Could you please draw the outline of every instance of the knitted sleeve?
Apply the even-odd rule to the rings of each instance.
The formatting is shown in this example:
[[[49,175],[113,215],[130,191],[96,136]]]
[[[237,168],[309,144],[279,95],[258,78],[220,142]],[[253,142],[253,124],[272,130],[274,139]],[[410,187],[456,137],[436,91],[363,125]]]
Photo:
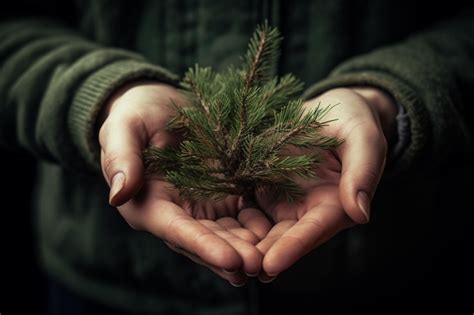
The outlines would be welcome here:
[[[391,166],[392,170],[402,171],[435,167],[453,157],[465,159],[472,155],[472,128],[474,89],[474,9],[463,13],[458,16],[412,36],[403,41],[348,60],[334,69],[327,78],[311,86],[305,93],[305,98],[311,98],[333,88],[346,86],[372,86],[380,88],[392,95],[397,102],[403,106],[409,119],[409,137],[405,147]]]
[[[58,24],[45,20],[25,20],[0,24],[0,145],[8,148],[25,149],[41,158],[60,163],[66,167],[93,170],[98,170],[99,147],[95,127],[96,118],[102,106],[113,91],[128,81],[142,79],[156,80],[173,84],[177,78],[163,68],[150,64],[140,55],[119,49],[105,47],[87,40]]]

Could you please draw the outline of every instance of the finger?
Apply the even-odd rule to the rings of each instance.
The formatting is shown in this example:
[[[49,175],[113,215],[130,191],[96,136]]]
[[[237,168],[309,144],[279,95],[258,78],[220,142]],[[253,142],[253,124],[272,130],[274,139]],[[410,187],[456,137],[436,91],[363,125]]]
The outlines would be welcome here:
[[[361,224],[369,222],[370,216],[370,203],[374,194],[384,168],[387,149],[386,142],[381,130],[375,123],[361,123],[347,138],[338,153],[342,163],[342,175],[339,188],[341,200],[343,207],[349,216],[356,222]]]
[[[194,262],[205,267],[206,267],[222,278],[228,281],[232,285],[236,287],[241,287],[247,282],[248,278],[246,275],[241,272],[236,272],[230,273],[220,269],[205,262],[197,256],[183,249],[177,247],[167,242],[164,243],[172,250],[177,253],[187,257]]]
[[[279,238],[268,251],[264,258],[263,265],[263,270],[270,276],[277,275],[291,266],[303,256],[332,237],[341,230],[349,227],[354,224],[343,210],[333,205],[319,205],[316,209],[308,212],[292,227]]]
[[[257,236],[259,240],[263,239],[265,237],[272,227],[272,224],[262,211],[258,209],[254,208],[247,208],[240,211],[237,218],[241,225],[252,232]]]
[[[216,220],[215,222],[221,226],[224,229],[230,233],[254,245],[260,241],[260,238],[251,231],[243,227],[235,218],[229,217],[223,217]]]
[[[298,221],[294,220],[285,220],[276,224],[262,240],[256,245],[257,249],[259,249],[260,252],[265,255],[268,251],[278,239],[280,239],[282,235],[292,227]]]
[[[131,119],[128,122],[125,118],[119,120],[110,116],[102,126],[99,135],[99,140],[102,148],[101,157],[101,165],[104,176],[110,187],[109,203],[114,206],[121,205],[133,197],[139,190],[143,183],[143,176],[144,170],[141,151],[145,143],[145,136],[139,121]]]
[[[148,204],[137,207],[133,204],[135,200],[128,203],[123,206],[118,208],[124,218],[129,222],[135,219],[135,225],[142,229],[151,233],[159,238],[187,251],[199,257],[207,263],[221,269],[225,269],[232,272],[240,269],[242,265],[242,259],[237,251],[225,240],[190,216],[181,208],[168,200],[158,199],[152,201]],[[147,209],[147,212],[137,213],[136,208],[143,209]]]
[[[229,243],[239,254],[242,259],[242,269],[247,275],[252,276],[256,276],[261,269],[263,255],[256,249],[254,245],[240,238],[229,232],[217,223],[213,221],[209,220],[202,220],[200,222],[211,230],[217,235]]]
[[[261,252],[265,255],[277,240],[297,222],[296,220],[285,220],[276,224],[269,232],[256,246]],[[258,278],[261,282],[266,283],[272,282],[276,278],[276,274],[271,276],[266,273],[263,268],[258,275]]]

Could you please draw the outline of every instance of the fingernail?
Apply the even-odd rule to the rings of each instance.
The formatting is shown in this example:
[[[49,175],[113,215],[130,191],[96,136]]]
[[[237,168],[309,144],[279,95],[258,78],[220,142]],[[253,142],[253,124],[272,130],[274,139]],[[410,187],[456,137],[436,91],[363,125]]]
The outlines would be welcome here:
[[[255,277],[260,273],[258,272],[252,274],[248,273],[244,273],[249,277]]]
[[[267,279],[261,279],[259,280],[263,283],[269,283],[275,280],[277,277],[278,276],[274,275]]]
[[[362,191],[360,191],[357,196],[357,199],[358,205],[361,210],[366,218],[367,222],[369,222],[370,218],[370,201],[368,196],[366,192]]]
[[[269,283],[273,281],[277,278],[278,274],[274,274],[262,273],[259,277],[260,282],[265,283]]]
[[[246,283],[247,282],[238,283],[234,283],[230,281],[229,282],[230,284],[235,287],[241,287],[245,285]]]
[[[232,275],[237,273],[237,272],[236,270],[232,270],[222,269],[223,272],[229,275]]]
[[[125,182],[125,175],[121,172],[119,172],[113,176],[111,183],[111,187],[109,197],[109,203],[112,204],[113,200],[118,193],[123,189]]]

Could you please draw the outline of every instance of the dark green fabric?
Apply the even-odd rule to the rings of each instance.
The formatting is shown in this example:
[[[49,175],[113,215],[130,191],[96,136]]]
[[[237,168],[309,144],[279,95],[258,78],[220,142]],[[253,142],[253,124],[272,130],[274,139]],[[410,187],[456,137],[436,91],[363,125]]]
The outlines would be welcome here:
[[[464,160],[472,155],[468,126],[472,116],[474,74],[474,14],[455,3],[448,7],[431,3],[428,11],[423,3],[408,1],[272,1],[268,0],[246,1],[137,0],[132,1],[90,0],[68,4],[52,1],[22,1],[16,11],[3,11],[0,27],[0,145],[12,149],[24,149],[41,158],[35,202],[38,238],[42,263],[48,273],[80,294],[120,308],[137,311],[163,311],[186,314],[195,312],[235,314],[266,309],[264,303],[256,303],[256,286],[235,289],[206,270],[169,251],[161,242],[147,234],[131,231],[116,211],[107,205],[107,187],[98,171],[97,114],[111,92],[127,81],[145,79],[174,83],[187,67],[196,63],[221,68],[238,61],[256,24],[266,19],[281,29],[285,38],[279,69],[281,73],[292,72],[307,84],[306,98],[335,87],[358,85],[370,85],[385,89],[407,110],[410,120],[411,141],[399,160],[390,165],[396,179],[402,181],[400,170],[410,171],[417,178],[423,178],[422,168],[432,168],[454,157]],[[367,254],[361,246],[367,236],[366,230],[356,229],[329,242],[282,278],[276,292],[283,293],[296,292],[307,298],[337,288],[335,277],[353,279],[367,270]],[[423,194],[415,190],[412,197],[422,199],[411,206],[415,212],[438,188],[427,185]],[[385,192],[391,185],[382,183],[379,194],[392,201],[398,196]],[[389,214],[397,210],[382,203]]]

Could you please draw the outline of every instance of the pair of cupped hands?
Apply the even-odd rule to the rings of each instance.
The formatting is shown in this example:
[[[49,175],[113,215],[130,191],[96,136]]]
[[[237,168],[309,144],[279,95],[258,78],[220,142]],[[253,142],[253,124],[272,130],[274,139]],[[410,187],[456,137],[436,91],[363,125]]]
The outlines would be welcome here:
[[[279,201],[264,195],[257,195],[257,205],[249,207],[237,196],[230,196],[220,201],[202,201],[192,206],[187,201],[180,199],[178,193],[163,179],[145,179],[142,150],[150,145],[160,147],[175,145],[178,139],[166,129],[167,123],[172,115],[171,100],[178,104],[185,102],[181,93],[174,86],[152,82],[139,82],[122,87],[110,98],[102,114],[99,138],[101,149],[101,167],[105,178],[110,187],[109,203],[117,208],[121,215],[133,229],[149,232],[163,241],[173,250],[208,268],[235,286],[244,285],[249,277],[256,277],[263,282],[270,282],[304,256],[341,231],[357,224],[368,223],[370,215],[370,203],[384,168],[388,143],[393,135],[397,110],[390,96],[378,89],[370,87],[359,87],[334,89],[305,102],[306,108],[337,104],[325,118],[338,118],[323,129],[325,134],[344,139],[344,143],[335,150],[326,154],[325,161],[317,167],[318,179],[302,182],[307,196],[295,203]]]

